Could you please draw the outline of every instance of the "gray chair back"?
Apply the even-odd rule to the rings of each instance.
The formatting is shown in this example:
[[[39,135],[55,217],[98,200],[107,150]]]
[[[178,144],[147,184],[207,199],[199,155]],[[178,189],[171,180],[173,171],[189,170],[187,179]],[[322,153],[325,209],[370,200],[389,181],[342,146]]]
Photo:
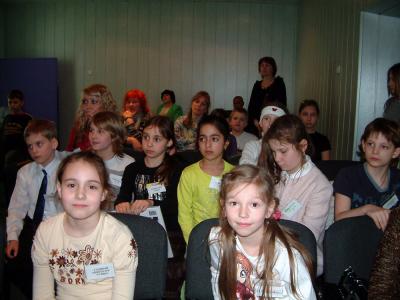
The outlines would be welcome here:
[[[295,235],[298,240],[306,249],[309,253],[313,262],[314,274],[316,274],[317,270],[317,245],[316,240],[314,235],[310,229],[304,225],[294,221],[282,219],[279,222],[280,225],[288,229]]]
[[[359,161],[343,160],[322,160],[317,162],[316,161],[316,166],[320,169],[323,174],[327,177],[329,181],[334,181],[338,173],[341,169],[355,165],[360,163]]]
[[[162,299],[165,289],[167,266],[167,236],[164,228],[155,221],[151,219],[139,216],[127,214],[111,213],[111,215],[129,227],[136,241],[138,249],[138,265],[136,275],[136,281],[134,299]]]
[[[356,217],[343,219],[334,223],[326,230],[324,240],[324,278],[326,283],[338,284],[343,272],[348,266],[352,266],[357,276],[368,281],[369,279],[371,268],[375,258],[375,254],[380,241],[384,233],[377,228],[372,219],[367,216]]]

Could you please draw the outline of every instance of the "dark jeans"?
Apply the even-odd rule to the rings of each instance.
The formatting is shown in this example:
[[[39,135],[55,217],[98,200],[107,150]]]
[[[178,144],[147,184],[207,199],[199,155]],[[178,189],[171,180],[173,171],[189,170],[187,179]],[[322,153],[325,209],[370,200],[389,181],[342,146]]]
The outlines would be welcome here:
[[[8,284],[7,285],[11,282],[29,299],[32,299],[33,266],[31,256],[31,250],[34,236],[36,228],[33,224],[32,220],[27,216],[24,221],[24,226],[19,237],[19,249],[18,254],[15,258],[11,259],[7,259],[5,267],[5,278]]]

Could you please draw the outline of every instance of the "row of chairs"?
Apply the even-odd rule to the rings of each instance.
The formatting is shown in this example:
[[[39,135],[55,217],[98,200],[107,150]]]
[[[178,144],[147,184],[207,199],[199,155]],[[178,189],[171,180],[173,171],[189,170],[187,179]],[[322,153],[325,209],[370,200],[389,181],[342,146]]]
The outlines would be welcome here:
[[[336,222],[326,231],[324,243],[324,282],[337,285],[345,268],[351,266],[360,278],[368,280],[377,247],[382,236],[382,231],[378,230],[372,220],[365,216],[346,219]],[[138,216],[121,214],[112,214],[118,219],[129,227],[136,239],[138,246],[139,261],[136,278],[135,299],[161,299],[165,288],[167,261],[167,240],[165,231],[160,225],[152,220]],[[186,268],[186,280],[185,293],[187,299],[212,299],[210,263],[210,257],[208,247],[208,234],[212,226],[218,225],[218,219],[210,219],[202,222],[195,227],[190,236],[187,249]],[[305,226],[296,222],[287,220],[280,220],[280,224],[288,228],[297,235],[300,241],[306,248],[315,262],[317,258],[316,249],[316,241],[312,232]]]
[[[368,281],[376,250],[383,233],[375,225],[368,216],[344,219],[336,222],[326,231],[324,243],[324,282],[337,285],[345,268],[352,266],[358,276]],[[165,230],[157,222],[141,216],[113,213],[112,215],[128,226],[135,238],[138,246],[138,265],[134,299],[162,299],[165,288],[167,265],[167,238]],[[210,264],[210,258],[208,248],[208,234],[212,226],[218,225],[218,219],[210,219],[202,222],[195,227],[190,236],[187,249],[186,270],[186,286],[185,291],[187,299],[212,299]],[[311,231],[304,225],[288,220],[281,220],[280,224],[287,227],[297,235],[300,241],[306,247],[315,263],[317,258],[315,237]],[[0,269],[0,278],[4,276],[1,268]]]

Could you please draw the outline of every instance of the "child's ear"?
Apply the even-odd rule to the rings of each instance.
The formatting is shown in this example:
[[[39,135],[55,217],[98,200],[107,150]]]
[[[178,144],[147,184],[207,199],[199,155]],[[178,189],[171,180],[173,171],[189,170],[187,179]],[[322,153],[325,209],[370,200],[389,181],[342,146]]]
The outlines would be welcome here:
[[[167,147],[169,148],[172,147],[173,143],[172,139],[171,141],[170,139],[167,143]]]
[[[266,211],[266,213],[265,218],[267,219],[271,217],[274,212],[276,207],[276,203],[275,199],[273,200],[272,200]]]
[[[361,140],[361,144],[362,150],[365,154],[365,145],[366,145],[364,140]]]
[[[226,150],[230,143],[228,139],[225,141],[224,148],[224,150]]]
[[[299,144],[299,147],[302,152],[305,153],[307,149],[308,145],[308,141],[306,139],[302,139]]]
[[[57,192],[59,199],[63,199],[61,197],[61,184],[58,180],[56,186]]]
[[[51,142],[52,148],[54,150],[56,150],[58,146],[58,140],[56,138],[52,138],[50,142]]]
[[[395,148],[395,150],[392,156],[392,159],[398,158],[400,154],[400,147],[396,147],[398,148]]]
[[[108,194],[108,191],[104,190],[102,194],[101,202],[103,202],[106,198]]]

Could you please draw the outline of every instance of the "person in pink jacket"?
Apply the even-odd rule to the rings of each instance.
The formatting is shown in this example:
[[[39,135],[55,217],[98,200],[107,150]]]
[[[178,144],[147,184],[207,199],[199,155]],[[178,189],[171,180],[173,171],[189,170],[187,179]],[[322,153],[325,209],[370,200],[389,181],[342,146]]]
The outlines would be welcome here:
[[[329,207],[329,203],[333,190],[331,185],[328,180],[314,164],[306,153],[310,145],[305,127],[301,120],[296,115],[284,115],[275,121],[263,138],[261,154],[258,163],[260,167],[266,167],[275,182],[275,192],[280,201],[279,209],[281,210],[282,218],[298,222],[306,226],[314,233],[317,243],[317,275],[321,275],[323,270],[322,249],[322,245]]]

